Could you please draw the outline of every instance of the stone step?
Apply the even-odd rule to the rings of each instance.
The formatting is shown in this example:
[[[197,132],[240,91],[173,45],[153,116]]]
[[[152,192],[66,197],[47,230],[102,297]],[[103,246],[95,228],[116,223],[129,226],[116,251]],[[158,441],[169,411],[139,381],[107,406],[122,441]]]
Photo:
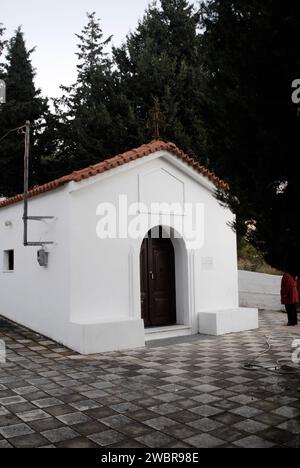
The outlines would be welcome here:
[[[184,336],[188,336],[192,334],[192,329],[190,326],[182,325],[172,325],[174,326],[169,326],[149,328],[145,328],[145,341],[147,342],[156,340],[174,338]]]

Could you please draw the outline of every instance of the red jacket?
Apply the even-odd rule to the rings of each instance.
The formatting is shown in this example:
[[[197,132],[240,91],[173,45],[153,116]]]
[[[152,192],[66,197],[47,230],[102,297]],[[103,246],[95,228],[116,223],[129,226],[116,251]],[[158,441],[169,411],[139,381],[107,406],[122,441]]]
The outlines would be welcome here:
[[[297,279],[290,274],[289,273],[285,273],[282,279],[281,288],[281,302],[283,305],[287,305],[296,304],[299,302],[299,298],[298,289]]]

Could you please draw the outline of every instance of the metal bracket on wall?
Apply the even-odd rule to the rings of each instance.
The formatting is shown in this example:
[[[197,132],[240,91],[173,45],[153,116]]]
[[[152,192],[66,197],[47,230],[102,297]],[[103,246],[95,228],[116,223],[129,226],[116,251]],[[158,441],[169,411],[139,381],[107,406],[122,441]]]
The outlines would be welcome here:
[[[33,247],[34,247],[38,246],[43,247],[47,245],[52,245],[55,243],[51,241],[46,241],[32,242],[28,241],[28,221],[35,221],[52,220],[56,218],[53,216],[26,216],[28,217],[23,217],[24,225],[24,246]]]
[[[56,218],[53,216],[28,216],[28,207],[29,175],[29,163],[30,141],[30,122],[26,121],[25,127],[22,128],[22,132],[25,136],[25,143],[24,166],[24,197],[23,195],[24,203],[23,219],[24,225],[24,229],[23,242],[24,246],[34,247],[38,246],[43,247],[46,245],[52,245],[55,243],[50,241],[28,242],[28,221],[37,221],[50,220]]]

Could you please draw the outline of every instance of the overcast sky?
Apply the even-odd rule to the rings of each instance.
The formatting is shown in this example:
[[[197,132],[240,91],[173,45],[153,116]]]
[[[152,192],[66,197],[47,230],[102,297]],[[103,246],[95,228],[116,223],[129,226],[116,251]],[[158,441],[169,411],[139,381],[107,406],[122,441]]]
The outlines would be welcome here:
[[[55,98],[59,93],[59,84],[67,85],[74,82],[76,75],[76,59],[75,55],[77,39],[74,34],[80,32],[86,23],[86,12],[96,11],[98,17],[102,18],[102,26],[105,36],[114,35],[113,41],[114,45],[119,45],[123,40],[130,29],[134,30],[138,22],[150,1],[148,0],[1,0],[0,15],[0,20],[7,29],[6,34],[7,38],[11,37],[17,26],[22,24],[28,48],[38,46],[32,57],[32,62],[37,71],[36,83],[41,88],[44,95]]]

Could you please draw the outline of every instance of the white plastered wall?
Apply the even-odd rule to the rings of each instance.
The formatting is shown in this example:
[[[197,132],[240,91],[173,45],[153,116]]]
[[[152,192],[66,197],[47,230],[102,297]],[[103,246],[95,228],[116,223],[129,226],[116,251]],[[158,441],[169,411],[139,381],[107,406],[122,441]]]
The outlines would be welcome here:
[[[111,202],[117,206],[120,194],[127,194],[129,205],[138,201],[148,203],[152,201],[159,202],[204,203],[204,245],[201,249],[190,247],[182,233],[182,238],[174,241],[176,265],[177,307],[177,320],[179,324],[190,325],[192,334],[198,332],[198,312],[238,308],[238,288],[236,242],[235,234],[229,225],[234,219],[230,211],[223,208],[214,197],[212,185],[183,162],[166,153],[160,152],[136,162],[74,185],[71,192],[71,253],[71,320],[76,324],[97,324],[106,323],[107,338],[111,328],[110,341],[106,346],[111,349],[117,346],[115,334],[119,329],[119,323],[127,324],[126,333],[135,339],[137,347],[143,344],[143,324],[141,320],[139,255],[143,238],[151,228],[160,224],[165,226],[165,216],[158,217],[158,222],[149,223],[139,239],[98,239],[96,233],[97,218],[96,214],[97,206],[101,203]],[[169,224],[178,232],[178,216],[172,216]],[[148,214],[143,212],[139,217],[148,219]]]
[[[37,261],[37,253],[38,247],[23,247],[23,217],[22,202],[0,209],[0,314],[66,345],[70,345],[68,334],[70,310],[70,260],[69,237],[69,195],[67,188],[62,188],[29,200],[29,216],[54,216],[55,219],[43,222],[29,221],[28,241],[55,241],[54,245],[49,247],[49,268],[41,268]],[[3,262],[3,251],[14,249],[15,267],[13,272],[5,272]],[[12,224],[6,228],[5,224]]]
[[[4,273],[0,269],[0,314],[27,326],[56,340],[84,354],[144,346],[145,341],[144,328],[141,318],[140,291],[140,249],[143,238],[151,228],[161,224],[170,226],[181,236],[174,241],[176,270],[177,320],[179,324],[190,326],[190,334],[198,332],[198,314],[202,312],[238,309],[238,291],[236,238],[229,224],[234,218],[230,211],[223,208],[214,197],[212,184],[181,160],[166,152],[158,152],[152,155],[78,183],[71,183],[66,186],[30,200],[29,209],[31,215],[53,215],[56,219],[47,225],[30,222],[29,240],[53,240],[56,244],[50,248],[49,267],[45,269],[40,267],[36,260],[36,248],[22,247],[22,203],[0,209],[0,261],[5,249],[15,249],[15,273]],[[178,227],[182,214],[172,216],[166,224],[165,216],[161,216],[144,226],[144,230],[139,239],[99,239],[95,233],[99,216],[95,213],[99,204],[109,202],[117,206],[121,194],[127,194],[129,204],[139,202],[154,202],[202,203],[204,207],[204,245],[200,248],[191,246],[185,235]],[[139,219],[148,219],[150,212],[142,212]],[[10,219],[13,227],[7,229],[4,225]]]

